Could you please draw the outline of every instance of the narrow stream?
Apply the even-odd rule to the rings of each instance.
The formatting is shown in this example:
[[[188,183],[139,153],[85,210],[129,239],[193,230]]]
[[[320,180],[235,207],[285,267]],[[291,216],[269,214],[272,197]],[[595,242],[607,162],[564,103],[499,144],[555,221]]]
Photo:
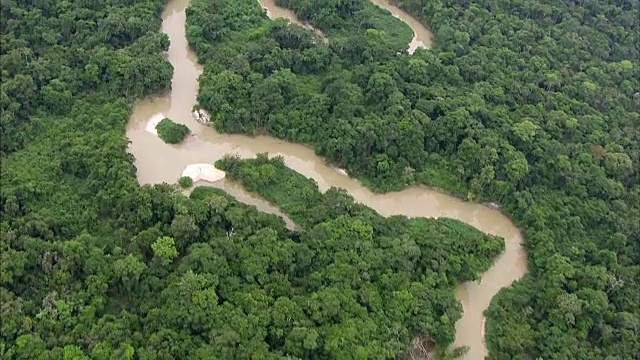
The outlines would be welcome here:
[[[456,324],[457,337],[455,346],[467,345],[471,348],[465,359],[483,359],[487,353],[483,334],[484,312],[494,295],[502,288],[521,278],[526,272],[526,255],[521,245],[523,240],[519,231],[509,219],[498,211],[479,204],[470,203],[425,187],[418,186],[387,194],[374,194],[355,180],[327,164],[307,147],[266,136],[252,137],[216,133],[213,127],[202,125],[194,120],[191,111],[196,99],[198,88],[197,80],[202,70],[193,52],[189,49],[185,35],[185,10],[190,0],[168,0],[162,16],[163,20],[162,30],[169,35],[171,43],[167,56],[174,67],[171,92],[163,96],[146,99],[137,103],[127,127],[127,135],[131,142],[129,150],[135,157],[138,178],[141,184],[175,183],[187,165],[195,163],[212,163],[229,153],[236,153],[243,157],[253,157],[256,153],[268,152],[272,155],[283,155],[286,165],[303,175],[315,179],[323,192],[331,186],[346,189],[356,200],[374,209],[384,216],[402,214],[411,217],[445,217],[457,219],[471,225],[484,232],[504,237],[506,241],[506,251],[497,258],[493,267],[483,274],[481,283],[471,282],[459,284],[456,293],[464,308],[464,315]],[[150,119],[159,113],[189,127],[195,135],[182,145],[168,145],[145,129]],[[256,206],[262,211],[282,216],[289,227],[293,226],[292,222],[276,207],[259,197],[249,193],[239,186],[225,179],[209,185],[223,189],[242,202]],[[429,31],[414,20],[408,21],[422,45],[427,46],[431,38]],[[290,17],[293,13],[275,7],[272,0],[259,0],[262,5],[269,8],[270,17]],[[403,19],[414,18],[383,1],[373,0]]]

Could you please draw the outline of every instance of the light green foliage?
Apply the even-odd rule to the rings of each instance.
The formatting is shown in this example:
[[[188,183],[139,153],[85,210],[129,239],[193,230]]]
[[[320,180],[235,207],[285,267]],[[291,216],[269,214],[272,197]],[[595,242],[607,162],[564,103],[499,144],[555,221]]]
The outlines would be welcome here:
[[[154,256],[155,257],[160,260],[161,264],[165,265],[169,263],[179,255],[176,249],[175,242],[173,238],[166,236],[164,236],[157,239],[151,246]]]
[[[75,345],[68,345],[64,347],[64,360],[88,360],[89,358],[83,352],[81,348]]]
[[[514,126],[513,130],[516,136],[522,141],[527,142],[531,142],[534,138],[539,127],[529,120],[525,120],[515,125]]]

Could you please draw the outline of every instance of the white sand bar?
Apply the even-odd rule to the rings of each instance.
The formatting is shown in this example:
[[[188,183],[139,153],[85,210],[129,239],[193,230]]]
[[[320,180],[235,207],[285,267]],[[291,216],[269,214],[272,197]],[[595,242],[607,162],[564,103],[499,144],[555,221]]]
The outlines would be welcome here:
[[[186,166],[182,173],[182,176],[190,177],[194,182],[200,181],[201,180],[209,182],[215,182],[225,178],[225,172],[214,167],[214,165],[205,163],[198,163],[194,164],[190,164]]]
[[[207,111],[203,109],[201,109],[193,111],[193,119],[202,124],[208,124],[210,121],[210,115]]]
[[[158,136],[157,130],[156,128],[160,121],[162,121],[165,117],[162,113],[158,113],[154,115],[153,115],[147,123],[146,126],[146,131],[155,135]]]
[[[336,168],[335,170],[340,174],[344,176],[348,176],[348,174],[346,170],[341,168]]]

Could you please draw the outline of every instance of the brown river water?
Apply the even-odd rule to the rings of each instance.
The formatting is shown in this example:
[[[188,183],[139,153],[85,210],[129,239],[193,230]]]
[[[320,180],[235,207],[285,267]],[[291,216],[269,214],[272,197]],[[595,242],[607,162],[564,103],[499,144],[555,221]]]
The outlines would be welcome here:
[[[167,56],[174,67],[171,92],[163,96],[146,99],[137,103],[127,127],[127,135],[131,142],[129,150],[135,157],[138,178],[141,184],[175,183],[187,165],[195,163],[213,163],[227,154],[234,153],[244,157],[252,157],[258,153],[267,152],[271,155],[282,155],[289,167],[306,176],[315,179],[323,192],[331,186],[346,189],[356,200],[374,209],[384,216],[401,214],[411,217],[446,217],[456,219],[471,225],[484,232],[504,237],[506,241],[506,251],[497,258],[492,268],[482,275],[482,282],[467,282],[459,285],[455,293],[465,309],[463,316],[456,324],[456,346],[468,345],[470,350],[464,359],[483,359],[487,354],[484,338],[484,312],[494,295],[502,288],[521,278],[527,272],[526,255],[521,244],[523,240],[520,232],[509,219],[498,211],[479,204],[471,203],[425,187],[415,186],[402,191],[383,194],[375,194],[342,172],[326,163],[308,147],[267,136],[253,137],[217,133],[213,127],[200,124],[193,119],[192,112],[198,89],[198,78],[203,68],[197,63],[195,54],[189,49],[185,35],[185,10],[190,0],[168,0],[162,16],[163,20],[162,29],[169,36],[171,43]],[[148,120],[159,113],[189,127],[195,135],[181,145],[168,145],[145,129]],[[262,211],[282,216],[289,227],[293,226],[292,222],[275,206],[226,179],[210,184],[199,181],[198,185],[209,185],[223,189],[242,202],[253,205]],[[414,46],[428,47],[431,41],[431,33],[416,20],[404,12],[382,0],[372,0],[378,5],[386,8],[411,26],[415,33]],[[259,0],[271,17],[284,17],[297,22],[293,13],[275,6],[273,0]]]

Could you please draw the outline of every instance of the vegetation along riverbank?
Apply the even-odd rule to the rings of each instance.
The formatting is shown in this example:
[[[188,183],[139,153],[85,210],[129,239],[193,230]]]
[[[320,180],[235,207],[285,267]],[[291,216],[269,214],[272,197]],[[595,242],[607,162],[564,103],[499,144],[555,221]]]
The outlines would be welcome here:
[[[446,345],[457,345],[455,322],[464,314],[454,292],[459,281],[471,280],[518,248],[520,234],[489,235],[499,231],[477,231],[504,221],[495,211],[445,199],[413,184],[439,187],[475,201],[499,203],[525,234],[529,272],[522,280],[498,292],[485,281],[487,304],[486,339],[490,359],[634,359],[640,351],[640,119],[639,4],[628,0],[612,2],[434,1],[405,0],[394,3],[433,29],[436,38],[430,49],[409,54],[399,51],[412,37],[386,13],[373,12],[370,1],[279,1],[324,31],[331,41],[318,41],[314,32],[268,19],[256,0],[193,0],[187,12],[187,37],[203,68],[196,104],[210,112],[213,128],[195,123],[191,113],[200,69],[184,41],[185,0],[141,0],[133,2],[52,1],[4,1],[1,7],[0,82],[0,359],[201,359],[220,358],[309,359],[396,358],[407,354],[412,344],[437,345],[438,357],[452,357]],[[175,183],[190,163],[203,167],[218,160],[231,178],[279,206],[296,224],[295,230],[280,216],[261,212],[221,190],[198,185],[187,198]],[[158,113],[188,127],[197,136],[181,145],[168,145],[142,127]],[[373,193],[322,164],[321,155],[381,194]],[[222,155],[237,153],[243,158],[269,151],[283,157],[242,159]],[[312,150],[264,135],[312,146]],[[456,214],[474,227],[452,219]],[[186,61],[176,67],[176,53]]]
[[[200,57],[207,63],[199,95],[200,104],[210,109],[218,130],[254,134],[265,132],[283,138],[313,145],[317,152],[379,190],[392,190],[418,181],[460,193],[471,199],[496,201],[513,217],[526,234],[531,274],[522,281],[499,293],[488,312],[487,341],[492,358],[544,357],[553,358],[633,357],[638,349],[638,276],[640,215],[638,103],[639,99],[638,3],[625,1],[616,4],[594,3],[502,3],[474,2],[456,3],[404,1],[396,3],[430,25],[437,37],[433,49],[409,57],[397,56],[373,30],[350,42],[314,48],[304,35],[277,35],[260,46],[242,45],[265,55],[244,57],[246,52],[234,44],[247,44],[251,29],[262,26],[258,20],[237,25],[232,16],[225,20],[236,28],[236,42],[196,35],[190,38]],[[357,2],[336,3],[336,16],[350,6],[358,7]],[[194,14],[189,23],[195,28],[209,23]],[[227,60],[217,58],[212,49],[226,49]],[[270,97],[253,95],[260,92],[269,93]]]

